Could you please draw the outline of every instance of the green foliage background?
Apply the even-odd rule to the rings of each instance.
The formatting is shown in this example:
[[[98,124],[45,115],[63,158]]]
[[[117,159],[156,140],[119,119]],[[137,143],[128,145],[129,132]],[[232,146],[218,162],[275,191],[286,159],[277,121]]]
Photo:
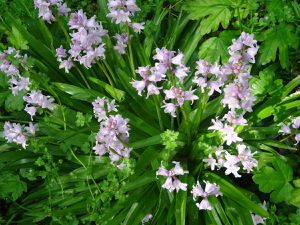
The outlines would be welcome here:
[[[237,38],[242,31],[254,34],[260,46],[257,62],[252,70],[251,86],[257,99],[254,111],[246,116],[250,125],[239,133],[245,142],[258,152],[259,167],[253,177],[249,176],[239,180],[224,176],[222,171],[206,172],[202,162],[204,152],[218,141],[216,137],[211,138],[199,128],[199,134],[191,146],[186,147],[181,133],[184,127],[178,125],[178,133],[167,132],[162,135],[157,120],[154,103],[138,97],[130,84],[132,71],[129,58],[118,56],[113,50],[111,39],[106,40],[107,50],[106,61],[88,70],[79,65],[68,74],[59,69],[55,56],[55,47],[69,44],[69,38],[66,34],[66,17],[49,26],[39,19],[31,1],[25,0],[8,1],[2,0],[0,4],[1,49],[11,45],[28,53],[34,66],[29,75],[35,86],[52,95],[58,104],[55,112],[38,117],[39,133],[26,150],[21,150],[17,145],[8,144],[1,137],[0,156],[0,224],[110,224],[139,224],[147,213],[153,213],[151,224],[192,224],[252,224],[251,212],[268,218],[266,224],[300,224],[300,194],[299,151],[291,139],[283,139],[278,134],[278,124],[300,114],[299,74],[300,70],[299,34],[300,30],[300,5],[297,1],[271,0],[220,0],[168,1],[157,0],[137,1],[142,10],[138,18],[146,22],[144,34],[134,37],[133,60],[135,68],[150,63],[154,48],[165,46],[169,49],[184,51],[186,63],[191,67],[199,57],[211,62],[226,62],[228,58],[227,49],[233,38]],[[128,160],[126,170],[118,170],[111,165],[108,158],[95,156],[91,150],[99,124],[92,117],[91,102],[98,96],[105,96],[118,101],[122,115],[130,120],[131,129],[131,144],[136,154],[133,160]],[[199,212],[188,192],[171,194],[162,189],[160,180],[156,178],[155,173],[162,159],[169,160],[177,157],[191,171],[191,175],[182,179],[191,186],[199,176],[219,184],[224,195],[221,199],[211,198],[214,207],[211,212]],[[7,77],[0,73],[0,126],[7,120],[18,122],[29,121],[28,115],[22,111],[24,104],[21,94],[13,97],[7,89]],[[106,18],[107,9],[105,0],[66,1],[73,10],[83,8],[90,17],[95,13],[112,34],[120,29]],[[206,104],[199,122],[206,127],[212,117],[223,110],[219,98]],[[264,200],[268,201],[268,213],[258,204]],[[164,126],[169,127],[170,119],[162,113]],[[82,80],[81,73],[86,77],[90,88]],[[112,83],[108,80],[106,73],[112,76]]]

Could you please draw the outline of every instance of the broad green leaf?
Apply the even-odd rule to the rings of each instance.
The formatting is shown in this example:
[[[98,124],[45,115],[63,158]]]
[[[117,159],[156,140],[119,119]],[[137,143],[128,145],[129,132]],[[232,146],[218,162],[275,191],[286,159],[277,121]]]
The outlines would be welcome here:
[[[260,64],[264,65],[272,61],[275,61],[277,55],[277,51],[279,51],[279,58],[282,68],[286,68],[289,66],[288,51],[289,47],[296,48],[297,48],[298,44],[298,38],[294,31],[292,27],[286,24],[282,23],[278,24],[280,25],[273,26],[269,29],[263,33],[263,36],[262,41],[263,41],[262,45],[260,49],[261,55],[259,61]]]
[[[186,215],[186,211],[187,195],[187,191],[179,191],[181,192],[177,193],[176,198],[175,209],[176,225],[185,225]],[[182,182],[186,182],[187,176],[185,175],[186,176],[181,176],[181,180]]]
[[[203,59],[211,63],[219,63],[220,61],[223,63],[227,62],[229,57],[228,52],[228,47],[231,43],[232,39],[235,37],[237,32],[233,31],[224,31],[220,33],[219,37],[212,37],[203,42],[201,46],[200,47],[199,54],[199,58]]]
[[[229,225],[230,225],[230,223],[223,208],[223,207],[219,201],[217,197],[213,196],[212,195],[209,199],[209,201],[210,201],[212,205],[214,210],[218,213],[219,216],[222,221],[222,224]]]
[[[298,86],[300,85],[300,75],[297,75],[294,79],[289,82],[285,87],[284,85],[282,96],[282,98],[284,98],[290,94],[293,89],[294,89]]]
[[[16,111],[20,111],[23,110],[24,105],[24,101],[23,98],[24,94],[25,93],[21,92],[19,94],[15,96],[11,94],[9,94],[5,101],[5,110],[8,112]]]
[[[133,205],[132,203],[132,205],[126,216],[125,221],[123,223],[124,225],[128,225],[128,221],[136,209],[139,205],[136,201]]]
[[[64,83],[54,83],[59,89],[71,95],[72,96],[71,98],[85,101],[90,102],[94,100],[99,96],[101,97],[104,95],[92,89],[88,89],[80,88],[80,87]]]
[[[259,190],[265,193],[271,193],[270,199],[275,202],[279,202],[286,201],[290,199],[293,188],[289,182],[293,179],[293,172],[291,166],[281,159],[278,158],[272,162],[273,167],[269,166],[262,167],[259,171],[257,171],[253,177],[254,182],[259,185]]]
[[[111,97],[115,99],[120,102],[121,101],[123,100],[125,93],[125,92],[114,87],[96,78],[92,77],[88,77],[88,79],[102,87],[111,95]]]
[[[4,92],[0,93],[0,107],[3,105],[7,97],[8,95],[9,97],[9,91]]]
[[[268,94],[271,96],[277,93],[281,90],[283,86],[282,84],[282,80],[278,79],[276,79],[275,74],[275,72],[268,68],[265,69],[259,73],[259,77],[256,76],[252,78],[250,82],[251,86],[252,91],[253,89],[253,94],[258,97],[264,97]]]
[[[294,147],[292,147],[290,146],[280,142],[276,141],[268,140],[263,140],[265,141],[260,141],[261,144],[263,144],[274,147],[281,149],[296,150],[298,149]]]
[[[14,201],[18,199],[22,194],[22,193],[27,191],[27,187],[25,182],[21,181],[18,175],[15,175],[9,172],[4,172],[0,174],[0,198],[7,199],[11,199]]]
[[[15,48],[19,49],[26,50],[29,48],[27,44],[28,44],[28,41],[24,39],[22,35],[19,31],[15,26],[12,26],[12,34],[9,38],[10,42],[15,46]]]
[[[143,175],[131,182],[126,184],[123,189],[125,192],[133,190],[143,186],[150,183],[154,182],[156,179],[156,177],[154,171],[151,171],[144,173],[144,175]]]
[[[161,135],[157,135],[143,140],[141,140],[137,142],[132,143],[131,146],[134,149],[142,148],[154,145],[157,145],[162,143],[162,140]]]
[[[291,197],[290,201],[288,202],[291,204],[298,207],[299,209],[300,207],[300,189],[297,189],[293,191]]]
[[[200,24],[200,34],[203,35],[211,32],[212,31],[216,31],[219,27],[220,23],[225,30],[227,28],[232,17],[232,13],[230,9],[233,5],[234,5],[232,1],[228,0],[197,0],[195,1],[189,1],[187,4],[185,9],[188,11],[189,15],[192,19],[197,20],[202,19],[201,23]]]

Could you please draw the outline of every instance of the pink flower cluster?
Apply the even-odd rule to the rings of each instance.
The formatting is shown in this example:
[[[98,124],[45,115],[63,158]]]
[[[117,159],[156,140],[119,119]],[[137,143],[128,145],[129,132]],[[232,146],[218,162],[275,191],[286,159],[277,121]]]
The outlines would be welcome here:
[[[27,103],[24,110],[31,116],[31,120],[33,120],[33,116],[35,116],[38,109],[39,108],[45,109],[54,110],[54,104],[53,106],[54,99],[49,96],[46,96],[42,94],[40,90],[36,91],[37,90],[32,90],[28,95],[23,97],[24,101]]]
[[[25,126],[18,123],[11,123],[7,121],[6,121],[4,125],[4,136],[8,143],[15,143],[22,146],[25,150],[27,145],[28,136],[34,136],[36,131],[36,126],[31,123],[29,123],[29,126]]]
[[[156,48],[156,53],[152,58],[157,61],[153,67],[147,66],[143,67],[139,67],[136,71],[142,78],[142,80],[133,80],[132,85],[137,90],[139,95],[142,95],[142,93],[146,88],[147,92],[147,98],[151,95],[159,95],[161,89],[163,89],[163,84],[159,83],[165,80],[170,89],[162,90],[165,95],[164,105],[162,107],[164,108],[164,112],[172,115],[170,116],[176,117],[176,111],[177,107],[181,107],[185,101],[191,101],[193,104],[193,101],[198,99],[198,96],[194,95],[194,91],[191,87],[187,92],[183,87],[182,88],[184,79],[188,74],[189,68],[185,66],[183,61],[184,55],[180,52],[176,55],[174,51],[170,51],[165,48],[160,49]],[[168,77],[170,79],[165,79]],[[171,100],[171,102],[167,101]]]
[[[291,125],[289,122],[286,126],[286,124],[282,124],[282,125],[279,131],[277,132],[285,134],[290,134],[288,135],[292,134],[292,130],[293,129],[298,130],[300,127],[300,116],[295,118],[291,121]],[[300,133],[296,133],[298,134],[295,134],[295,138],[296,144],[294,145],[297,145],[300,141]],[[292,125],[292,129],[289,127]]]
[[[34,0],[34,5],[37,10],[38,8],[39,13],[39,17],[41,18],[49,23],[50,23],[56,20],[53,14],[53,10],[56,9],[57,11],[58,16],[67,16],[70,11],[71,11],[70,8],[68,8],[66,3],[63,2],[63,0]]]
[[[207,181],[204,181],[205,185],[205,188],[203,189],[200,184],[198,180],[195,186],[194,184],[191,193],[193,194],[193,198],[195,202],[198,197],[202,197],[203,198],[200,203],[196,203],[196,207],[197,206],[199,210],[212,210],[212,207],[208,199],[209,196],[215,196],[217,197],[223,194],[220,191],[220,187],[214,183],[211,183]]]
[[[9,76],[9,85],[13,95],[17,95],[20,91],[25,90],[29,91],[29,88],[30,82],[28,77],[25,77],[21,76],[21,73],[17,65],[15,65],[7,58],[12,57],[18,61],[23,69],[28,70],[27,66],[26,65],[27,59],[27,55],[21,56],[20,51],[15,49],[16,48],[9,47],[8,49],[0,53],[0,70],[4,73],[5,73],[8,78]]]
[[[230,73],[231,75],[231,71],[228,67],[228,65],[222,66],[218,65],[217,63],[213,65],[210,65],[207,61],[200,59],[197,63],[195,76],[193,80],[193,83],[200,87],[201,92],[203,93],[207,90],[208,90],[208,94],[209,96],[213,95],[215,91],[219,93],[223,92],[219,89],[223,86],[227,79],[227,77]]]
[[[175,167],[170,170],[167,170],[162,164],[156,173],[157,176],[163,176],[167,178],[165,182],[162,186],[162,188],[166,189],[170,192],[173,192],[175,189],[178,193],[179,190],[187,191],[187,183],[182,183],[177,177],[188,173],[190,172],[183,170],[183,168],[181,167],[179,162],[173,161],[173,164],[175,164]],[[220,191],[220,187],[214,183],[211,183],[207,181],[203,181],[206,185],[205,189],[203,190],[201,186],[197,180],[197,184],[193,186],[191,193],[193,194],[193,198],[195,202],[197,197],[202,197],[203,199],[200,203],[196,203],[196,205],[199,209],[200,210],[204,209],[205,210],[211,210],[212,208],[208,200],[208,197],[213,195],[216,196],[223,195]]]
[[[131,18],[136,12],[140,11],[140,9],[137,5],[135,0],[109,0],[108,2],[108,6],[109,12],[107,16],[107,17],[111,18],[112,22],[117,23],[115,24],[125,23],[129,25],[136,32],[140,33],[144,28],[144,23],[132,23]]]
[[[96,15],[88,19],[83,11],[79,9],[79,11],[71,14],[68,25],[69,25],[70,29],[75,31],[71,35],[71,41],[70,48],[68,52],[61,46],[56,49],[56,56],[60,64],[59,69],[64,68],[66,73],[74,66],[73,61],[77,61],[84,66],[89,69],[93,63],[100,59],[105,59],[105,50],[103,41],[103,37],[107,35],[107,30],[103,29],[102,24],[96,21]]]
[[[249,84],[249,80],[251,76],[249,72],[250,66],[251,63],[255,63],[255,56],[258,50],[257,41],[253,39],[253,34],[248,34],[243,32],[240,37],[236,40],[234,39],[232,44],[229,48],[229,52],[230,56],[229,61],[229,68],[231,69],[231,73],[235,75],[235,77],[231,83],[227,84],[224,90],[224,98],[221,102],[229,107],[231,113],[230,117],[238,117],[245,114],[247,112],[251,112],[255,99],[250,88]],[[243,113],[236,113],[236,109],[240,109]],[[234,119],[230,122],[234,124]]]
[[[213,157],[212,154],[209,154],[208,158],[203,160],[210,168],[211,170],[215,170],[215,168],[220,169],[223,167],[226,168],[225,173],[226,175],[233,174],[233,175],[238,178],[242,176],[238,173],[241,169],[249,173],[253,171],[253,168],[257,167],[258,163],[256,159],[252,156],[256,153],[251,153],[251,152],[250,148],[242,144],[238,144],[240,145],[237,145],[237,151],[238,151],[237,155],[230,154],[229,152],[225,150],[221,147],[217,148],[215,152]]]
[[[114,100],[110,101],[104,97],[102,98],[98,97],[93,103],[94,114],[100,123],[100,127],[99,131],[96,136],[96,144],[93,149],[97,155],[101,156],[107,153],[109,154],[109,157],[113,164],[117,164],[121,159],[125,158],[129,158],[131,149],[126,146],[129,140],[129,130],[128,119],[124,119],[120,114],[112,115],[113,112],[118,112]],[[120,169],[125,165],[122,162],[117,165]]]
[[[168,170],[162,165],[156,173],[157,176],[163,176],[167,177],[165,183],[161,186],[166,189],[170,192],[172,192],[175,190],[178,192],[180,190],[186,191],[187,189],[187,184],[185,183],[183,183],[176,177],[187,173],[189,172],[182,169],[184,168],[181,167],[179,162],[173,161],[173,164],[175,164],[175,167],[170,170]]]

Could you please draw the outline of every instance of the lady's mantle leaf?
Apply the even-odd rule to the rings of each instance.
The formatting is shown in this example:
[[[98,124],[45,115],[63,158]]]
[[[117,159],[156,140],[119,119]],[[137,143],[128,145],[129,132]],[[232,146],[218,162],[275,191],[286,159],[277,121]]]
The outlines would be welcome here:
[[[218,28],[220,24],[221,24],[223,28],[227,28],[232,17],[232,13],[230,10],[230,6],[231,8],[233,3],[229,0],[199,0],[195,1],[192,1],[188,3],[186,8],[189,13],[191,18],[196,20],[201,19],[202,19],[200,26],[200,34],[203,35],[212,31],[216,31]]]
[[[259,59],[260,64],[264,65],[272,61],[276,61],[276,56],[278,50],[279,52],[279,57],[280,63],[283,68],[287,68],[289,66],[288,51],[288,47],[297,48],[298,44],[298,38],[294,31],[293,32],[292,27],[282,23],[282,24],[272,27],[263,33],[263,43],[260,50],[261,54],[260,61]]]
[[[211,63],[220,62],[220,58],[223,63],[227,62],[229,57],[228,52],[228,48],[231,43],[232,39],[236,36],[236,32],[234,31],[224,31],[220,33],[219,37],[214,37],[210,38],[204,42],[202,44],[199,51],[199,58],[209,61]]]
[[[27,191],[27,188],[26,183],[22,182],[19,177],[18,175],[15,175],[8,172],[5,172],[0,175],[0,198],[10,198],[14,201],[18,199],[22,194],[25,191]]]
[[[251,87],[253,91],[253,94],[258,97],[264,97],[268,94],[271,96],[275,94],[283,88],[282,80],[278,79],[275,79],[275,72],[268,68],[265,69],[259,73],[259,77],[253,77],[251,81]]]
[[[270,199],[275,203],[284,201],[288,201],[290,199],[293,188],[289,182],[293,179],[293,173],[292,169],[286,162],[279,158],[278,158],[272,162],[273,167],[268,166],[264,167],[253,176],[254,182],[259,185],[259,190],[265,193],[271,193]]]

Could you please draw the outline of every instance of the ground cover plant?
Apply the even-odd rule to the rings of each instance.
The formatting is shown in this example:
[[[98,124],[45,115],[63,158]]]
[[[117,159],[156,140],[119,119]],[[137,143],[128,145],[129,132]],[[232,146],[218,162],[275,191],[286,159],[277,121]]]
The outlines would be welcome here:
[[[59,0],[1,0],[0,88],[0,143],[0,224],[106,224],[110,225],[155,224],[192,224],[300,224],[300,179],[299,168],[300,116],[299,36],[300,4],[295,1],[264,1],[198,0],[194,1],[130,0],[67,1]]]

